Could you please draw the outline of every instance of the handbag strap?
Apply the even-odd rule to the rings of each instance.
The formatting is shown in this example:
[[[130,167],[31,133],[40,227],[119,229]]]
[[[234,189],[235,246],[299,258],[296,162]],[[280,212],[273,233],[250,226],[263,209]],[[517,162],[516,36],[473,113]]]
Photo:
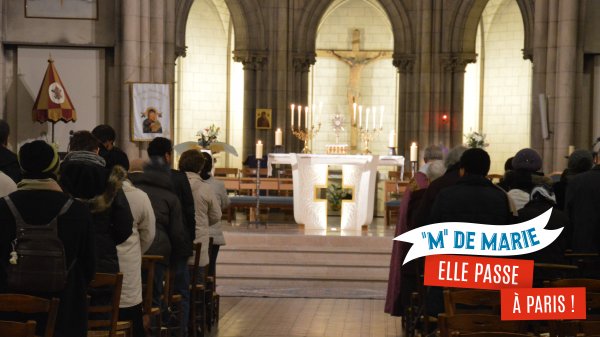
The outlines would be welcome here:
[[[29,226],[23,219],[20,213],[14,203],[9,196],[5,196],[4,199],[15,220],[17,230],[24,228]],[[50,222],[47,226],[56,233],[57,231],[57,218],[62,215],[66,213],[72,204],[74,199],[69,198],[62,207],[59,212]]]

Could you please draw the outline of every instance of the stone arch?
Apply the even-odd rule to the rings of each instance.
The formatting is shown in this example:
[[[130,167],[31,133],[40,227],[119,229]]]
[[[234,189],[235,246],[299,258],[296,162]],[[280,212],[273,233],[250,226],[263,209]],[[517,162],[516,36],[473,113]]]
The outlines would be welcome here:
[[[452,12],[451,21],[449,25],[452,30],[451,34],[447,37],[445,50],[450,53],[475,54],[475,49],[477,29],[481,15],[489,0],[482,1],[480,0],[461,0]],[[533,43],[534,7],[533,0],[515,0],[519,6],[524,26],[524,35],[523,57],[531,60],[533,51]]]
[[[397,54],[411,54],[414,50],[414,45],[412,31],[410,22],[406,9],[402,3],[394,0],[378,0],[385,12],[390,22],[394,38],[394,52]],[[322,19],[332,2],[316,0],[308,4],[306,10],[300,20],[296,32],[294,50],[297,52],[315,53],[316,44],[317,30]]]
[[[235,50],[262,50],[266,49],[265,45],[264,24],[260,7],[257,0],[239,1],[241,0],[226,0],[225,2],[231,14],[231,18],[235,32]],[[176,5],[175,42],[176,56],[185,56],[185,52],[187,47],[185,42],[187,22],[192,5],[195,0],[179,0]],[[250,39],[250,35],[252,31],[256,31]],[[246,13],[253,13],[256,15],[246,15]],[[251,26],[254,30],[250,30]]]

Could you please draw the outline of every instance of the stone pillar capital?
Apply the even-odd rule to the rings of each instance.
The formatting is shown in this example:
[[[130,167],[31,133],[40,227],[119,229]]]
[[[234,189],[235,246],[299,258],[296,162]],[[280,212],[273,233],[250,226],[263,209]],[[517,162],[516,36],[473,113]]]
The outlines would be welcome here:
[[[176,46],[175,49],[175,56],[178,57],[186,57],[187,55],[187,46]]]
[[[477,62],[477,54],[473,53],[449,53],[447,54],[443,54],[441,58],[442,63],[444,70],[451,72],[465,72],[466,66],[467,64]]]
[[[392,57],[393,57],[393,64],[398,70],[398,72],[403,73],[409,73],[413,72],[416,56],[413,54],[406,54],[394,53]]]
[[[293,56],[292,63],[295,71],[303,73],[307,73],[310,69],[311,65],[315,64],[316,60],[316,54],[314,53],[307,53],[305,54],[297,54]]]
[[[233,51],[233,60],[237,62],[242,62],[244,70],[258,70],[266,63],[267,59],[266,53],[261,51],[237,50]]]

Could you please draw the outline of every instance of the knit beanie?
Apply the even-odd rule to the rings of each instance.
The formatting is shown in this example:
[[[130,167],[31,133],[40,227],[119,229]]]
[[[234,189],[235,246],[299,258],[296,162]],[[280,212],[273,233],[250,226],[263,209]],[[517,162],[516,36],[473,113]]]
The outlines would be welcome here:
[[[542,166],[542,160],[539,154],[533,149],[529,148],[525,148],[517,152],[512,161],[512,165],[514,170],[523,170],[533,172],[540,170]]]
[[[575,150],[568,158],[568,168],[571,173],[581,173],[591,169],[593,164],[593,160],[591,151],[585,150]]]
[[[59,165],[59,157],[55,148],[42,140],[35,140],[21,146],[18,157],[24,178],[29,179],[36,179],[55,178]]]

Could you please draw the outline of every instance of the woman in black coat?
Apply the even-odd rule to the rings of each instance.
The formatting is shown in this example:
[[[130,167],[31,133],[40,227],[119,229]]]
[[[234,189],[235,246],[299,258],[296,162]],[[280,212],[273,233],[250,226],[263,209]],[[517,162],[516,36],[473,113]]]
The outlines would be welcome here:
[[[72,136],[69,148],[69,152],[64,159],[60,168],[60,183],[64,191],[87,204],[92,214],[96,243],[97,271],[105,273],[115,273],[119,272],[118,260],[116,246],[126,240],[132,233],[133,218],[127,201],[121,187],[127,173],[121,168],[116,166],[110,173],[105,167],[105,160],[98,155],[98,141],[89,131],[79,131]]]
[[[91,214],[84,204],[75,200],[66,213],[58,218],[58,235],[63,244],[66,256],[66,266],[72,266],[68,273],[67,284],[64,291],[57,294],[47,294],[31,293],[35,295],[49,297],[58,297],[60,301],[54,336],[87,336],[87,308],[86,290],[95,273],[95,249]],[[60,188],[55,179],[53,166],[58,166],[58,156],[49,145],[42,141],[35,141],[21,146],[20,157],[21,165],[24,172],[24,178],[19,184],[19,190],[9,196],[26,223],[30,225],[46,225],[55,217],[69,198]],[[6,272],[12,241],[15,237],[15,220],[4,199],[0,199],[0,292],[8,292],[6,281]],[[38,321],[38,336],[43,333],[46,324]]]

